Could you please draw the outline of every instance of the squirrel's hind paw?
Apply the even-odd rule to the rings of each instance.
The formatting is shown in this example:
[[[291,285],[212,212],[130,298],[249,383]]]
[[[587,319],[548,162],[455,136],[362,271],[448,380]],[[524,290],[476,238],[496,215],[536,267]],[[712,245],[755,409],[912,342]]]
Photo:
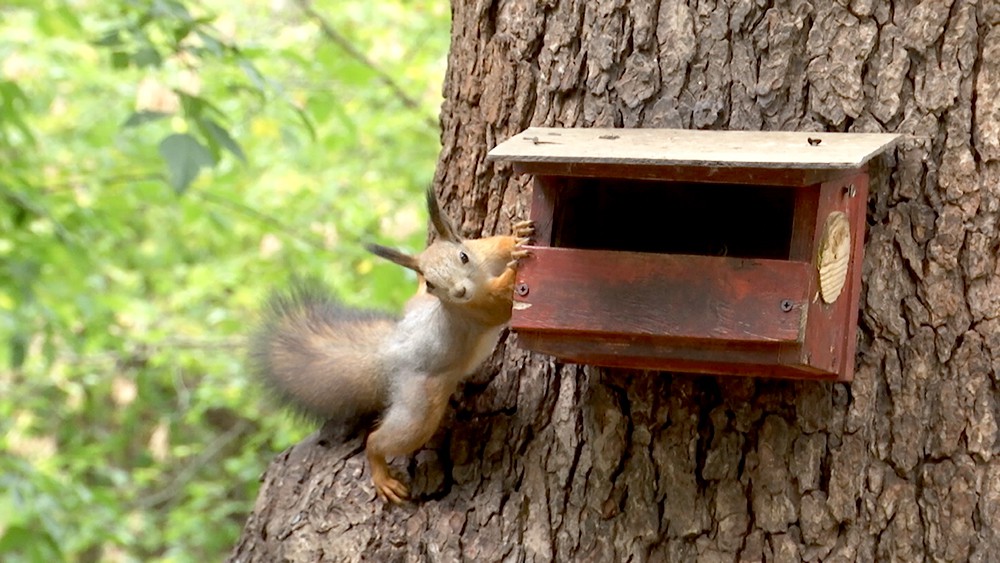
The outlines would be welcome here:
[[[407,487],[400,481],[390,476],[386,476],[380,479],[373,479],[377,495],[382,499],[397,504],[401,504],[409,498],[409,492]]]

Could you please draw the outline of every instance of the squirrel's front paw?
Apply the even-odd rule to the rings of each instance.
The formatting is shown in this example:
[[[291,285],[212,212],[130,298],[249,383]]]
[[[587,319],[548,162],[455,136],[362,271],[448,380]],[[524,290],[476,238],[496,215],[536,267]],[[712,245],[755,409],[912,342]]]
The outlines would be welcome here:
[[[530,243],[535,230],[533,221],[525,220],[513,224],[513,234],[516,238],[514,249],[511,252],[511,260],[508,264],[508,268],[516,268],[518,261],[530,255],[530,252],[522,247]]]

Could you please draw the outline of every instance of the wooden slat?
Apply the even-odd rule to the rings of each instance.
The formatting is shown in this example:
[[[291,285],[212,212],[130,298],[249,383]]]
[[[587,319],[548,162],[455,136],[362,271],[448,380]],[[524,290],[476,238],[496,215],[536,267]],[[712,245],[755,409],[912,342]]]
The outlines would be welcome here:
[[[852,169],[860,167],[877,154],[892,146],[900,136],[895,134],[760,131],[719,131],[664,129],[548,128],[532,127],[495,147],[489,154],[490,159],[520,162],[594,163],[640,165],[665,165],[708,168],[721,167],[809,169]],[[809,139],[820,139],[819,144],[810,144]]]
[[[706,343],[676,342],[653,339],[618,340],[602,337],[522,330],[517,330],[518,346],[537,352],[554,356],[563,361],[601,366],[720,375],[754,376],[822,380],[838,380],[837,372],[824,371],[802,363],[799,357],[801,350],[793,345],[752,346],[744,347]]]
[[[798,187],[815,185],[841,177],[852,172],[847,170],[831,169],[724,167],[697,167],[693,166],[583,162],[529,161],[514,163],[515,174],[529,174],[537,176],[560,176],[570,178],[603,178],[645,180],[710,184],[738,184],[780,187]]]
[[[819,204],[819,190],[807,188],[800,188],[795,191],[795,201],[793,209],[791,241],[790,240],[789,257],[792,260],[812,262],[815,258],[817,246],[815,241],[816,233],[817,211]]]
[[[565,178],[545,176],[534,176],[530,217],[534,225],[534,234],[533,239],[536,244],[543,246],[552,246],[554,221],[557,204],[560,198],[565,193],[561,188],[568,182]]]
[[[857,349],[860,294],[862,286],[862,277],[867,211],[867,204],[869,192],[869,175],[860,173],[854,181],[856,192],[849,205],[848,215],[852,225],[852,257],[848,282],[843,291],[842,299],[847,299],[845,305],[847,310],[846,319],[843,324],[846,330],[841,353],[840,381],[853,381]]]
[[[517,296],[511,327],[516,329],[625,336],[631,335],[694,339],[711,339],[747,343],[793,343],[802,341],[811,265],[801,262],[681,255],[652,254],[563,248],[528,247],[532,255],[519,267],[518,282],[527,288],[527,295]],[[783,312],[781,304],[784,299],[792,303],[791,309]]]

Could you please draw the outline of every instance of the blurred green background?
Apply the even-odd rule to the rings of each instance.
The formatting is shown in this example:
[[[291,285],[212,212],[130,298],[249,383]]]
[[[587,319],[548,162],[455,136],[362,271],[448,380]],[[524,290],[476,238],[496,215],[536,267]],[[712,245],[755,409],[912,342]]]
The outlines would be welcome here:
[[[415,289],[415,280],[394,265],[378,262],[361,249],[363,239],[420,249],[427,233],[421,193],[431,181],[439,144],[437,121],[449,34],[449,5],[443,0],[323,0],[310,4],[292,0],[5,0],[0,7],[0,561],[213,561],[226,557],[256,497],[259,477],[275,454],[314,430],[269,402],[243,371],[243,339],[266,292],[295,274],[320,275],[349,303],[395,311]]]

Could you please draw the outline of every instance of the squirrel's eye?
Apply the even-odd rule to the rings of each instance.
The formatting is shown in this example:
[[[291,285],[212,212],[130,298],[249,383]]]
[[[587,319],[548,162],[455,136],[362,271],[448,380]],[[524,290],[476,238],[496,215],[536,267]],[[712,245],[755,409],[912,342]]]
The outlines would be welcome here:
[[[437,288],[431,282],[427,281],[425,281],[426,288],[428,291],[432,291]]]
[[[469,259],[469,258],[466,252],[462,251],[460,251],[460,259],[462,263],[463,264],[464,264],[468,263]]]

